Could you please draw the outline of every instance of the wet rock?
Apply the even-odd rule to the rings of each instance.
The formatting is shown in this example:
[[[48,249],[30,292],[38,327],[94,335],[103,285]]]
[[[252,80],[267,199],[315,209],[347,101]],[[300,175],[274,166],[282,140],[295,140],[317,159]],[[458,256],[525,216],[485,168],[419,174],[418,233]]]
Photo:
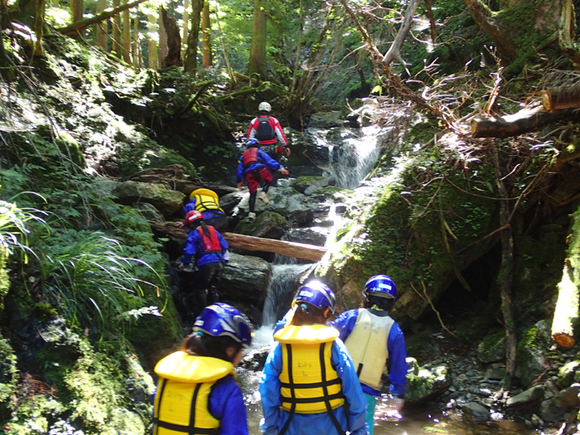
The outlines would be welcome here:
[[[465,417],[466,417],[470,420],[481,422],[488,421],[490,417],[490,413],[488,409],[484,406],[478,403],[474,402],[470,402],[463,405],[462,409]]]
[[[296,228],[288,230],[285,235],[285,239],[292,242],[309,244],[319,246],[324,246],[326,242],[326,239],[329,233],[327,229],[320,227],[313,227],[309,228]]]
[[[117,183],[112,190],[112,195],[116,197],[115,201],[121,204],[130,205],[134,206],[143,202],[148,203],[156,207],[165,217],[169,217],[182,208],[185,195],[181,192],[169,189],[160,184],[153,184],[131,181]]]
[[[544,388],[542,385],[538,385],[523,392],[515,396],[508,399],[506,405],[509,407],[515,407],[530,403],[531,402],[536,401],[542,398],[544,394]]]
[[[164,222],[165,218],[158,209],[151,204],[145,202],[141,202],[143,203],[136,204],[133,208],[144,218],[149,221],[160,222]]]
[[[501,380],[505,377],[506,371],[505,364],[499,363],[495,363],[488,367],[485,373],[485,378],[489,380]]]
[[[551,340],[549,322],[541,321],[527,329],[518,343],[517,357],[518,365],[515,373],[520,379],[524,385],[531,385],[532,383],[544,369],[546,362],[545,352],[549,349],[549,344]]]
[[[485,337],[479,344],[477,350],[477,356],[480,361],[484,363],[489,363],[501,361],[505,359],[506,351],[506,342],[505,331],[501,330]]]
[[[272,272],[270,264],[266,261],[258,257],[241,255],[230,253],[230,260],[225,266],[220,287],[220,294],[227,295],[229,299],[237,301],[243,301],[250,302],[255,305],[262,305],[266,297],[269,284]]]
[[[319,112],[315,113],[310,117],[309,126],[310,127],[327,128],[338,127],[342,126],[341,113],[340,111],[331,111],[329,112]]]
[[[569,386],[575,381],[580,381],[580,361],[570,361],[559,368],[558,375],[558,385],[561,389]]]
[[[412,373],[407,375],[407,392],[405,398],[409,403],[421,403],[439,395],[449,387],[451,383],[449,368],[445,365],[438,365],[436,366],[426,366],[421,368],[416,375]]]

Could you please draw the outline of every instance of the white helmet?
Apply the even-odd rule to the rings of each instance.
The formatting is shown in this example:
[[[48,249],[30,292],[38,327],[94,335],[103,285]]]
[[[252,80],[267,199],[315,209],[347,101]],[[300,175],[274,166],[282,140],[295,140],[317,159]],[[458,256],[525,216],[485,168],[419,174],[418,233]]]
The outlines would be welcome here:
[[[261,111],[265,111],[270,112],[271,110],[271,105],[267,102],[263,102],[259,104],[258,110]]]

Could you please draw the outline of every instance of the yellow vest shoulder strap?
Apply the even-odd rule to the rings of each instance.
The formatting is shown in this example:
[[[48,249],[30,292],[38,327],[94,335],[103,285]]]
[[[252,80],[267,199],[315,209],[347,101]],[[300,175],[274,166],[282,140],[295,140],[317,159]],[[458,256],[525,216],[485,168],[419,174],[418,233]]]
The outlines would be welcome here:
[[[211,382],[226,376],[234,371],[232,363],[216,358],[191,355],[181,351],[169,355],[158,362],[155,368],[156,374],[164,378],[186,383],[192,383]]]
[[[275,333],[274,338],[281,343],[298,344],[307,344],[324,343],[333,341],[340,336],[337,329],[323,325],[317,325],[298,326],[292,325],[284,327]]]

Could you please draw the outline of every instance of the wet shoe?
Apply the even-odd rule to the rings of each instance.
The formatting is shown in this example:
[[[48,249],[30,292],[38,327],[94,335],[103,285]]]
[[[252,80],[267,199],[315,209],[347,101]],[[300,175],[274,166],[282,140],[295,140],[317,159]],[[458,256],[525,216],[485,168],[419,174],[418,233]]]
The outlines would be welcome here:
[[[259,195],[259,199],[266,204],[270,203],[269,202],[268,196],[267,196],[266,192],[262,191]]]
[[[248,219],[252,220],[255,219],[256,215],[256,213],[254,212],[249,212],[248,215]]]

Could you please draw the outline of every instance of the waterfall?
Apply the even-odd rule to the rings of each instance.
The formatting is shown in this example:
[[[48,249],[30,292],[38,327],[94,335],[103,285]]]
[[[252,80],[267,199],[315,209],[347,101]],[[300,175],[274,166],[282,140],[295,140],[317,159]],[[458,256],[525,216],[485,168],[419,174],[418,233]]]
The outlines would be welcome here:
[[[310,264],[279,264],[272,266],[273,273],[270,285],[264,306],[262,320],[263,325],[273,326],[277,320],[281,319],[289,308],[293,298],[300,285],[300,278],[314,265]]]
[[[317,129],[313,128],[309,130],[312,140],[318,147],[329,147],[329,159],[328,164],[323,174],[326,177],[335,177],[337,187],[355,189],[373,167],[380,153],[377,137],[380,132],[380,128],[376,126],[369,126],[354,130],[343,128],[337,128],[330,130]]]

